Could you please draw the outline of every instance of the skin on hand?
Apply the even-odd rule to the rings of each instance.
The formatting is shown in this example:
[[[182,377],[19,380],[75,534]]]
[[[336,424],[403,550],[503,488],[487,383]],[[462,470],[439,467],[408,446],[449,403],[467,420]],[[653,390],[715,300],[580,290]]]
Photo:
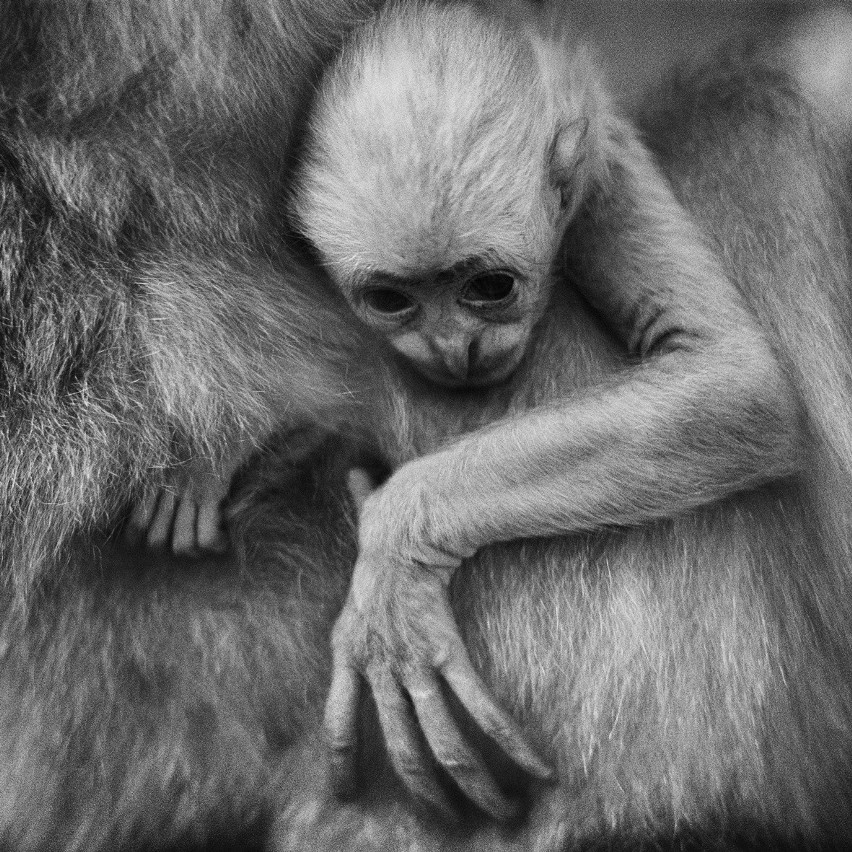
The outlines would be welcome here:
[[[218,476],[206,460],[192,462],[181,469],[180,477],[175,486],[167,486],[146,495],[132,510],[124,531],[124,542],[131,547],[143,547],[154,550],[171,550],[176,556],[195,557],[205,554],[221,554],[227,551],[229,544],[223,521],[222,506],[230,488],[233,466],[229,466],[225,475]]]
[[[574,286],[636,363],[613,381],[469,433],[451,446],[405,465],[362,505],[359,554],[348,599],[335,628],[333,676],[326,721],[336,781],[344,788],[351,782],[359,692],[365,678],[373,694],[391,761],[410,792],[442,810],[447,805],[433,767],[440,765],[470,799],[494,817],[508,817],[512,809],[459,733],[443,701],[443,689],[452,690],[475,721],[521,767],[542,778],[548,775],[510,718],[497,708],[468,659],[448,603],[448,583],[462,561],[482,546],[517,538],[558,536],[609,525],[638,525],[676,514],[794,472],[800,460],[798,400],[759,323],[632,128],[613,112],[586,54],[534,33],[515,39],[513,54],[490,19],[425,5],[417,11],[400,8],[377,20],[351,55],[360,72],[344,62],[318,101],[299,183],[296,218],[353,311],[431,384],[459,392],[504,382],[522,362],[556,287]],[[481,121],[499,104],[500,122]],[[387,86],[388,77],[417,83]],[[476,110],[464,98],[477,92]]]
[[[333,631],[333,671],[325,715],[325,730],[330,752],[331,774],[335,789],[344,796],[352,792],[357,748],[357,717],[362,687],[365,680],[374,698],[390,761],[404,785],[414,798],[451,819],[455,812],[440,782],[439,770],[445,771],[469,800],[495,819],[504,820],[517,816],[518,806],[500,791],[479,755],[464,739],[445,699],[446,690],[450,690],[484,733],[493,740],[519,769],[538,779],[551,779],[553,772],[530,748],[517,722],[499,707],[474,668],[459,633],[449,602],[448,587],[461,558],[435,552],[424,563],[403,552],[404,533],[393,544],[385,538],[387,504],[403,505],[412,498],[399,493],[393,477],[383,488],[369,496],[369,477],[361,470],[350,473],[349,488],[360,511],[361,549],[346,602]]]
[[[174,482],[148,493],[132,510],[124,530],[124,542],[129,547],[171,551],[174,555],[189,558],[224,554],[230,547],[223,515],[223,508],[236,472],[257,449],[257,443],[248,437],[231,443],[224,459],[217,466],[208,458],[198,458],[177,468],[174,475]],[[307,458],[317,449],[328,434],[326,430],[312,426],[293,428],[287,435],[289,457],[295,462]]]

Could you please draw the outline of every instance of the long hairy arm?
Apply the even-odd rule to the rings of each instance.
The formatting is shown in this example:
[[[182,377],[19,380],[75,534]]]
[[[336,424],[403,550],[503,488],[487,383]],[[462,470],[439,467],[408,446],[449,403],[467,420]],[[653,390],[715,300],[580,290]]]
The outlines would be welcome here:
[[[385,499],[396,505],[405,500],[405,544],[414,559],[428,563],[425,555],[433,550],[460,559],[490,543],[530,536],[551,536],[610,525],[634,525],[670,516],[795,472],[801,463],[800,412],[796,395],[768,339],[687,212],[677,202],[643,147],[631,137],[613,143],[618,159],[610,164],[607,185],[592,196],[570,229],[566,248],[576,285],[637,361],[614,380],[558,402],[502,421],[471,434],[436,453],[405,465],[364,510],[386,517]],[[378,522],[363,533],[362,544],[378,551],[399,546],[400,538],[387,542]]]
[[[379,706],[379,716],[397,773],[414,795],[441,809],[447,809],[400,695],[406,689],[432,754],[471,800],[498,819],[514,813],[471,747],[459,737],[440,695],[448,688],[478,724],[528,775],[547,778],[547,769],[526,745],[519,727],[497,708],[468,659],[448,607],[448,585],[462,561],[486,545],[523,537],[560,535],[612,525],[635,525],[667,517],[799,471],[804,460],[799,399],[758,322],[643,147],[627,131],[614,135],[604,177],[578,211],[566,244],[576,285],[633,356],[634,363],[607,383],[498,422],[404,465],[362,504],[359,555],[348,600],[334,633],[335,665],[325,721],[340,787],[346,787],[354,738],[354,721],[362,672]]]

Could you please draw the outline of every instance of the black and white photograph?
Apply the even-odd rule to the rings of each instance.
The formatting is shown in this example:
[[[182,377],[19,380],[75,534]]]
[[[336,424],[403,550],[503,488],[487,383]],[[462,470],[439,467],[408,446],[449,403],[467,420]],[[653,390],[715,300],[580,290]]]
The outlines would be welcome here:
[[[0,0],[0,852],[828,852],[852,848],[852,2],[808,0]]]

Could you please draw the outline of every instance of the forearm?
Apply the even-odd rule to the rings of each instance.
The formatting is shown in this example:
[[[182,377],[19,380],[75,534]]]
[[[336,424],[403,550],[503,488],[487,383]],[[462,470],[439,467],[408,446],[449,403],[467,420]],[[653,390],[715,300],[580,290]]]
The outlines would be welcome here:
[[[528,536],[547,536],[613,525],[631,525],[673,515],[796,471],[799,464],[801,432],[799,400],[765,334],[689,217],[637,142],[629,136],[618,140],[606,187],[593,197],[571,229],[568,245],[576,285],[640,364],[602,385],[478,432],[398,473],[398,482],[412,488],[413,540],[443,553],[462,557],[489,543]]]
[[[684,358],[674,356],[634,369],[627,379],[542,410],[532,412],[471,435],[423,461],[423,530],[437,549],[464,555],[492,542],[531,536],[549,536],[613,525],[635,525],[676,514],[796,471],[800,458],[798,412],[781,373],[771,364],[741,363],[721,370],[711,351]],[[702,360],[711,361],[710,369],[702,369]]]

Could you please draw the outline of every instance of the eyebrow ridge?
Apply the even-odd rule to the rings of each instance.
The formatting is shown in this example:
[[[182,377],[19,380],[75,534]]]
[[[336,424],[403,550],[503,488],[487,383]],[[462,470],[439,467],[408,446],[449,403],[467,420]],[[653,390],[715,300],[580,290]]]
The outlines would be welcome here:
[[[375,284],[404,288],[410,287],[420,279],[434,278],[438,283],[443,283],[462,274],[468,274],[491,269],[495,267],[496,258],[490,252],[464,258],[449,267],[438,270],[428,270],[426,274],[420,276],[416,279],[410,276],[400,275],[383,270],[375,270],[358,274],[354,283],[359,287],[368,287]]]

